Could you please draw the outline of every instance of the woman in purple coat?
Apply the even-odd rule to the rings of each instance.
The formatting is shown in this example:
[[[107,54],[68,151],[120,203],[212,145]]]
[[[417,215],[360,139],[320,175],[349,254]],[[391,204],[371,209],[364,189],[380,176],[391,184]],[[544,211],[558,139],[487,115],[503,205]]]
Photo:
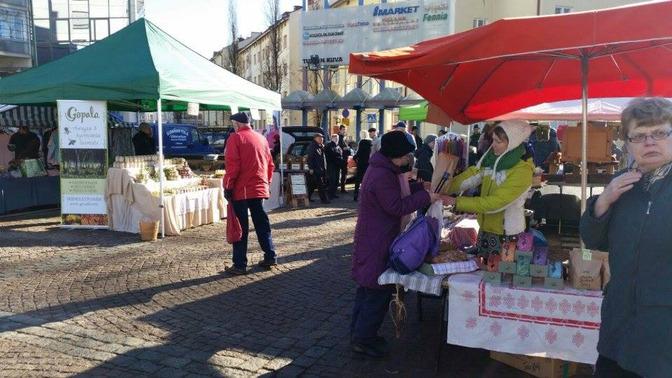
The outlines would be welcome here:
[[[408,140],[405,133],[393,131],[382,136],[381,149],[372,156],[361,186],[357,221],[354,239],[354,249],[352,261],[352,276],[358,285],[351,324],[351,343],[353,351],[375,358],[383,357],[386,353],[386,340],[377,334],[387,312],[393,289],[389,286],[385,287],[377,285],[377,279],[387,268],[390,245],[400,232],[402,217],[429,206],[435,200],[441,199],[440,195],[426,191],[421,184],[411,184],[411,195],[402,198],[402,192],[399,177],[402,167],[409,165],[415,148]]]

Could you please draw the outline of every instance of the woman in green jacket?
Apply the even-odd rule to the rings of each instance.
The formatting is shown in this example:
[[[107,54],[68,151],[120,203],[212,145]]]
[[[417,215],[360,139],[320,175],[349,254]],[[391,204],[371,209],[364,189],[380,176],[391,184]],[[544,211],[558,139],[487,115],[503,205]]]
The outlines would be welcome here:
[[[494,238],[499,242],[507,240],[507,236],[516,236],[525,230],[524,204],[529,189],[532,183],[534,165],[524,143],[533,129],[527,122],[519,120],[508,120],[499,124],[493,131],[493,143],[480,160],[476,166],[469,167],[466,171],[455,177],[449,189],[451,193],[463,192],[480,186],[480,195],[473,197],[462,196],[455,199],[455,207],[457,211],[477,214],[481,232],[479,236],[482,251],[488,249],[497,249],[498,245],[486,245]]]

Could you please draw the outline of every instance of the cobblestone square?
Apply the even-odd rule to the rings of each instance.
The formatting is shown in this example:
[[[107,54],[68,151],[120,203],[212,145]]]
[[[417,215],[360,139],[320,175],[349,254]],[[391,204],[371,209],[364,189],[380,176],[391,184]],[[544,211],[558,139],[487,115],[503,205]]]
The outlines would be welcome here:
[[[417,321],[415,294],[405,295],[408,314],[401,339],[395,339],[391,320],[387,319],[382,331],[391,343],[391,356],[382,360],[367,360],[352,354],[349,347],[349,321],[355,286],[350,277],[350,258],[356,214],[355,203],[346,196],[330,206],[277,211],[270,214],[280,265],[268,273],[255,268],[248,276],[230,277],[220,273],[231,260],[231,249],[224,239],[224,223],[196,228],[158,242],[142,243],[137,235],[102,231],[60,229],[56,211],[2,219],[0,225],[0,376],[159,376],[163,377],[202,376],[433,376],[440,339],[440,300],[424,300],[425,321]],[[517,377],[523,374],[489,359],[488,352],[444,345],[438,375],[468,377]],[[249,259],[252,266],[263,256],[251,232]]]

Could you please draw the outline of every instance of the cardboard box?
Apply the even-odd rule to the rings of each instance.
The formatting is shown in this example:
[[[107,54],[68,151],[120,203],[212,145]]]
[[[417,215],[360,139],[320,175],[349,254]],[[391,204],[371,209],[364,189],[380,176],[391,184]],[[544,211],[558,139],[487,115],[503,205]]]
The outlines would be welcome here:
[[[514,275],[513,278],[513,287],[530,288],[532,285],[532,280],[530,276],[524,276]]]
[[[564,288],[564,281],[562,278],[558,278],[546,277],[544,280],[544,286],[546,289],[559,290],[563,290]]]
[[[499,272],[504,273],[511,274],[515,274],[516,272],[517,267],[515,262],[511,262],[501,261],[499,264]]]
[[[560,360],[547,358],[511,354],[491,351],[490,355],[491,359],[495,360],[517,369],[533,376],[541,378],[558,378],[569,377],[575,375],[577,370],[577,364],[572,362],[568,362]]]
[[[545,265],[539,265],[531,264],[530,267],[530,275],[533,277],[537,277],[542,278],[547,276],[547,266]]]
[[[493,272],[485,271],[483,275],[483,279],[486,283],[495,284],[501,284],[502,279],[502,273],[497,272]]]

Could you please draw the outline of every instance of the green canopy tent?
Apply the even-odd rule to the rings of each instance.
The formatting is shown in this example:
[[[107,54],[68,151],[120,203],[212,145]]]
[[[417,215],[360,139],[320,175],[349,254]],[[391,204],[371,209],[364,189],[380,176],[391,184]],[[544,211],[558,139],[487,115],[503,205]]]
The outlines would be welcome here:
[[[398,116],[400,120],[409,121],[425,121],[427,117],[428,109],[428,102],[426,101],[421,102],[421,103],[409,106],[400,107]]]
[[[198,103],[201,110],[244,110],[261,109],[269,111],[281,111],[281,96],[246,80],[210,62],[145,19],[141,19],[105,39],[61,59],[0,80],[0,104],[23,105],[55,105],[57,100],[94,100],[107,101],[109,110],[117,110],[151,112],[159,110],[166,111],[186,111],[188,103]],[[163,156],[163,143],[161,111],[158,111],[159,155]],[[161,206],[163,209],[163,181],[161,181]],[[164,169],[160,158],[160,170]]]

